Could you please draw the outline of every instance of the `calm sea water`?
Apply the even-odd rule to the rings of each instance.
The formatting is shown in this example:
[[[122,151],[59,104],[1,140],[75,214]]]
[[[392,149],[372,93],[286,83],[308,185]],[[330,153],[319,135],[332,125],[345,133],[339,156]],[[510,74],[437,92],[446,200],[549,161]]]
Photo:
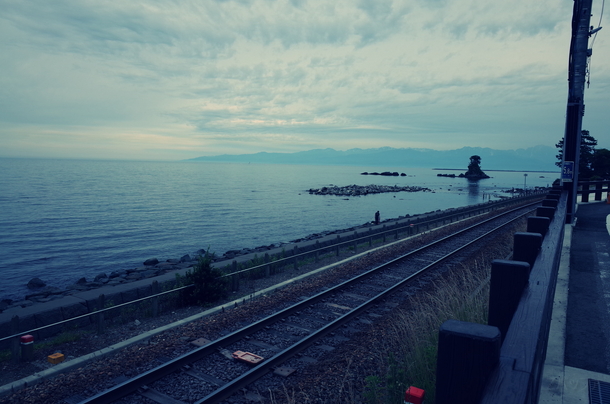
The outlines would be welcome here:
[[[154,257],[163,260],[193,253],[202,248],[221,254],[228,250],[290,241],[313,233],[352,227],[372,220],[378,209],[384,219],[479,203],[496,197],[506,188],[541,186],[549,185],[557,175],[546,173],[529,173],[526,179],[520,172],[488,172],[493,178],[470,184],[465,179],[436,177],[438,171],[420,168],[282,165],[160,162],[18,159],[0,159],[0,298],[21,298],[27,291],[25,286],[32,277],[39,277],[52,286],[64,287],[82,277],[92,278],[99,273],[140,266],[145,259]],[[416,185],[428,187],[435,192],[384,194],[352,198],[308,195],[307,189],[331,185],[342,186],[356,184]],[[363,171],[395,171],[407,173],[406,177],[362,176]]]

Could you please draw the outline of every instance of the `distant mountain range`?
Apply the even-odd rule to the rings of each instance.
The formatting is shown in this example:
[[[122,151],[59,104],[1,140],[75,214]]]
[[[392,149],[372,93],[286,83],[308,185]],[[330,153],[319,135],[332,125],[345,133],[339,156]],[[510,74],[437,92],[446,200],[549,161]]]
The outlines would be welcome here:
[[[430,149],[396,148],[387,147],[372,149],[352,149],[344,151],[339,151],[329,148],[290,153],[271,153],[263,152],[252,154],[207,156],[194,158],[185,161],[223,162],[319,165],[342,165],[390,167],[417,167],[428,168],[461,169],[466,170],[470,156],[477,155],[481,157],[481,169],[487,170],[546,171],[560,171],[555,165],[557,150],[553,147],[541,145],[525,149],[507,150],[497,150],[488,148],[466,147],[460,149],[443,151]]]

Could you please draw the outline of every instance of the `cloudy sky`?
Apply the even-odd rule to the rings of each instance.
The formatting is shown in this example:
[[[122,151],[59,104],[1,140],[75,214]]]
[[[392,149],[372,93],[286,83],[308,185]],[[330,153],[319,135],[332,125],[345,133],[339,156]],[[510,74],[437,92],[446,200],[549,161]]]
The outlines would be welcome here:
[[[511,149],[554,144],[563,136],[567,93],[567,65],[573,0],[226,0],[182,1],[0,0],[0,156],[176,160],[206,155],[299,151],[327,147],[339,149],[384,147],[450,149],[471,146]],[[606,12],[593,46],[590,85],[585,95],[586,111],[583,127],[599,140],[599,147],[610,147],[610,23]],[[591,25],[599,26],[602,0],[595,0]]]

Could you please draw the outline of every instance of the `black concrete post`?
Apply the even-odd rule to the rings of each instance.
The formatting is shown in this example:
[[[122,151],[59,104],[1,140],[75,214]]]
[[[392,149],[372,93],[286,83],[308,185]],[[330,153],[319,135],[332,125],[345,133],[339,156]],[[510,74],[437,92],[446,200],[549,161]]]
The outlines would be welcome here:
[[[532,233],[540,233],[544,237],[548,230],[550,225],[551,219],[547,217],[532,216],[527,218],[527,232]]]
[[[561,199],[560,198],[560,194],[550,194],[548,195],[547,195],[546,199],[557,200]]]
[[[589,181],[583,181],[581,182],[582,190],[582,202],[588,202],[589,200],[589,193],[590,185]]]
[[[454,320],[449,320],[441,325],[439,332],[436,385],[436,404],[478,404],[488,376],[499,361],[501,342],[500,332],[497,327]]]
[[[596,182],[595,185],[595,198],[594,196],[595,201],[601,201],[602,199],[602,183],[600,182]]]
[[[518,261],[523,261],[529,263],[532,268],[542,244],[542,235],[538,233],[517,232],[514,236],[513,260]]]
[[[542,206],[556,208],[558,205],[558,200],[556,199],[546,199],[542,201]]]
[[[530,266],[527,262],[504,260],[494,260],[492,263],[491,273],[489,302],[488,321],[488,325],[497,327],[501,331],[502,341],[505,337],[515,311],[517,307],[524,289],[528,282],[530,271]]]
[[[536,209],[536,216],[547,217],[550,219],[553,219],[556,209],[557,208],[546,206],[541,206]]]

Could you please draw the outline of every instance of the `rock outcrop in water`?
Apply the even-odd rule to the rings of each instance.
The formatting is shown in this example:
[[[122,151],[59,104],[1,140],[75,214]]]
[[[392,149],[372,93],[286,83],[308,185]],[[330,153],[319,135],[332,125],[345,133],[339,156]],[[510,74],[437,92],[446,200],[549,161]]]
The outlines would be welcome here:
[[[387,172],[380,172],[382,173],[374,172],[370,172],[372,173],[366,172],[362,172],[361,175],[372,175],[391,176],[406,176],[406,174],[404,173],[399,174],[398,172],[389,172],[385,171]]]
[[[431,191],[430,189],[416,186],[398,186],[376,185],[361,186],[357,185],[351,185],[342,187],[331,185],[331,186],[315,189],[308,189],[309,194],[318,195],[350,196],[362,196],[370,194],[407,192]]]
[[[470,163],[468,167],[468,171],[464,174],[460,174],[460,177],[464,177],[470,180],[477,180],[491,178],[483,172],[480,167],[481,157],[477,155],[470,156]]]

